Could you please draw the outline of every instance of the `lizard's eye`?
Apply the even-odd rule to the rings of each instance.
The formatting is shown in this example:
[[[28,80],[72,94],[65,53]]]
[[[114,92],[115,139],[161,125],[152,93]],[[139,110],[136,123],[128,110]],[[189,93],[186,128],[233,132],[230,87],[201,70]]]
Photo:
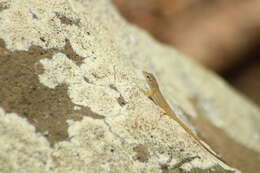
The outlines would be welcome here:
[[[143,73],[147,81],[153,81],[154,79],[152,75],[147,72],[142,71],[144,72]]]
[[[153,78],[149,75],[146,75],[147,80],[151,81],[152,79]]]

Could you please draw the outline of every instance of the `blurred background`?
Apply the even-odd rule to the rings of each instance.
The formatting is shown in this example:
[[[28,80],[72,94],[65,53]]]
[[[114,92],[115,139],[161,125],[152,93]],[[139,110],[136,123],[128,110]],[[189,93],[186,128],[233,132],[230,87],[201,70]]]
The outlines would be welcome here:
[[[225,78],[229,83],[246,95],[256,104],[260,105],[260,14],[260,1],[258,0],[202,0],[113,0],[114,4],[125,18],[130,22],[150,32],[153,37],[161,42],[171,45],[189,56],[205,66],[215,71]]]

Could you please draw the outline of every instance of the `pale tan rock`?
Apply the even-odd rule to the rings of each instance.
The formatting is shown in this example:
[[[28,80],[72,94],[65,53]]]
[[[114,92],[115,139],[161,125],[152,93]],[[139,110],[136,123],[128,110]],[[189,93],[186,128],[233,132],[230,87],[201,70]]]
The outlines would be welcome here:
[[[182,170],[186,171],[235,172],[240,172],[215,158],[195,143],[193,139],[174,121],[167,116],[160,115],[162,110],[143,94],[142,89],[147,89],[146,82],[142,74],[143,69],[156,74],[163,92],[178,116],[182,116],[186,113],[198,117],[198,110],[202,111],[211,118],[211,123],[222,129],[227,136],[253,150],[259,152],[259,109],[244,99],[227,86],[221,79],[188,60],[184,56],[170,48],[157,43],[142,31],[126,23],[117,13],[110,1],[102,0],[91,1],[61,0],[52,1],[48,0],[16,0],[12,1],[0,1],[0,62],[0,105],[1,109],[0,118],[0,163],[5,167],[0,167],[0,171],[5,172],[112,172],[173,172]],[[196,100],[196,106],[191,100]]]

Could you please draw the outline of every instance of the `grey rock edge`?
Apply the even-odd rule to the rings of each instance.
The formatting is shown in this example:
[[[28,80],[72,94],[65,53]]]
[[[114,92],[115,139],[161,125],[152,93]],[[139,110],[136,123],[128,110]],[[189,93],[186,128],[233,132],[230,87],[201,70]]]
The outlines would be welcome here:
[[[37,80],[39,84],[54,91],[61,85],[66,86],[66,94],[74,111],[86,108],[102,118],[95,118],[86,113],[81,120],[75,120],[66,112],[63,116],[67,123],[68,140],[55,141],[52,146],[44,133],[37,131],[33,124],[14,110],[7,110],[0,103],[0,172],[35,172],[40,173],[51,172],[55,173],[78,172],[163,172],[162,165],[168,165],[172,167],[188,158],[197,157],[179,165],[183,170],[204,169],[213,171],[217,167],[221,167],[222,172],[240,172],[215,158],[197,145],[177,123],[166,116],[160,116],[162,110],[143,94],[142,89],[148,89],[142,73],[143,70],[156,74],[163,92],[180,118],[185,112],[194,117],[198,116],[188,98],[196,97],[208,117],[214,125],[224,130],[227,135],[236,141],[258,152],[260,151],[259,134],[260,113],[259,109],[234,91],[215,75],[189,60],[173,49],[158,43],[143,31],[125,22],[120,16],[110,1],[104,0],[12,0],[0,0],[0,38],[4,41],[6,50],[14,52],[21,51],[29,51],[32,46],[37,46],[45,50],[63,50],[68,41],[74,53],[82,59],[78,63],[62,51],[57,51],[50,57],[42,57],[34,64],[42,66],[42,72],[33,74]],[[0,72],[1,81],[6,74]],[[5,65],[0,62],[0,68]],[[4,101],[8,96],[0,99]],[[35,113],[32,117],[38,117]]]

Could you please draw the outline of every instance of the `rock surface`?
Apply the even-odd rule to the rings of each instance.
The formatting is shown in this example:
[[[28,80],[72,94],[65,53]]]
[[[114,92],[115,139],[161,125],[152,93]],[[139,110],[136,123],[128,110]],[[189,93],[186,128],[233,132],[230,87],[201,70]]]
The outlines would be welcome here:
[[[48,0],[0,0],[0,145],[0,172],[51,172],[55,173],[78,172],[195,172],[249,172],[260,169],[258,165],[260,148],[259,135],[260,112],[258,108],[234,91],[215,75],[187,59],[182,55],[174,50],[158,43],[152,39],[146,33],[128,24],[120,17],[110,1],[104,0],[58,0],[54,1]],[[146,81],[142,75],[143,70],[156,74],[162,90],[177,115],[187,121],[189,127],[194,129],[190,122],[196,124],[198,132],[213,149],[219,152],[232,167],[215,158],[195,143],[193,139],[174,121],[167,116],[161,115],[162,110],[143,94],[142,90],[147,89]]]

